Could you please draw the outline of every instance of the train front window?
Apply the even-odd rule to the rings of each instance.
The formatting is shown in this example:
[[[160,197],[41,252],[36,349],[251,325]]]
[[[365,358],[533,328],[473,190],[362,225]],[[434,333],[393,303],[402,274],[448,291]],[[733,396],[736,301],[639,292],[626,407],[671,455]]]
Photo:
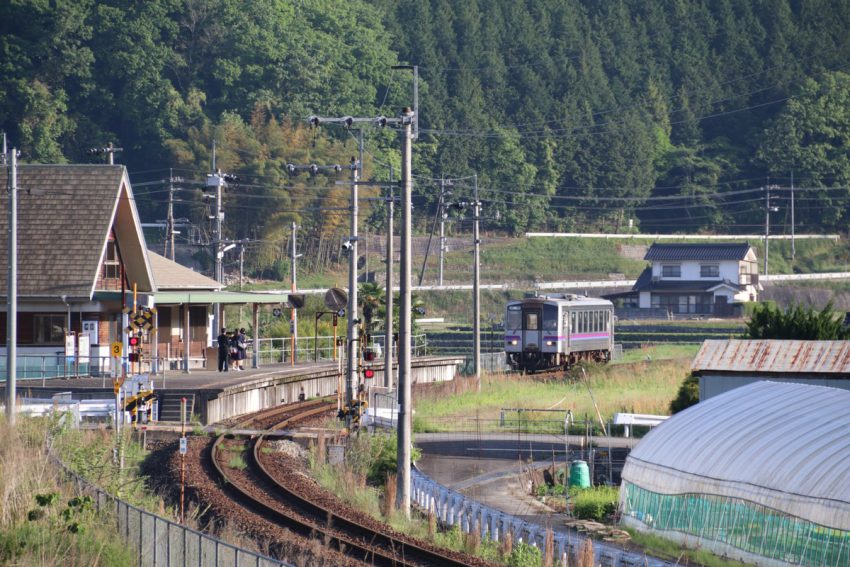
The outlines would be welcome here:
[[[539,330],[539,314],[535,312],[527,312],[525,315],[525,330],[530,330],[534,331]]]
[[[543,330],[553,332],[557,331],[558,327],[558,307],[545,305],[543,308]]]
[[[521,306],[517,305],[513,306],[513,305],[508,307],[507,314],[506,328],[512,330],[521,329],[522,325],[522,317]]]

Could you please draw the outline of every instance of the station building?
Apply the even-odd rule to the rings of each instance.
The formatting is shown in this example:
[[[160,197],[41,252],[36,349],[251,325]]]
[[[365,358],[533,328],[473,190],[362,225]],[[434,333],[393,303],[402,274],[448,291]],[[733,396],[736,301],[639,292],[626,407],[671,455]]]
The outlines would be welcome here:
[[[772,567],[795,565],[839,567],[850,564],[850,391],[803,384],[760,381],[725,392],[678,413],[650,432],[630,454],[623,469],[620,496],[621,521],[624,525],[745,562]]]

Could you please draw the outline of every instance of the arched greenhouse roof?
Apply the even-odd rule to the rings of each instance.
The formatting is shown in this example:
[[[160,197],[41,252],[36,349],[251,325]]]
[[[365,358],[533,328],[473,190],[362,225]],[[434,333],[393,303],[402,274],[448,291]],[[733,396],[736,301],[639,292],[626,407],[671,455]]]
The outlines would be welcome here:
[[[675,415],[649,433],[629,455],[622,476],[624,480],[651,491],[663,494],[682,494],[695,493],[741,498],[825,526],[850,531],[850,392],[821,386],[762,381],[735,389],[700,403]]]

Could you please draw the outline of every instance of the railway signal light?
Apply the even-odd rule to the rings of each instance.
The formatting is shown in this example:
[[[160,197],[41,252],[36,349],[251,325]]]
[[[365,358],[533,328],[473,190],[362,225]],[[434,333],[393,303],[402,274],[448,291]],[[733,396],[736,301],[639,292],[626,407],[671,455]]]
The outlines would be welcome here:
[[[140,339],[139,337],[135,335],[131,335],[128,340],[128,343],[130,347],[138,347],[140,344]]]
[[[371,362],[375,360],[376,356],[376,354],[374,350],[370,348],[366,348],[368,349],[365,349],[363,355],[364,361]]]
[[[375,371],[371,368],[366,368],[364,371],[364,378],[366,379],[370,379],[374,378],[375,374]]]

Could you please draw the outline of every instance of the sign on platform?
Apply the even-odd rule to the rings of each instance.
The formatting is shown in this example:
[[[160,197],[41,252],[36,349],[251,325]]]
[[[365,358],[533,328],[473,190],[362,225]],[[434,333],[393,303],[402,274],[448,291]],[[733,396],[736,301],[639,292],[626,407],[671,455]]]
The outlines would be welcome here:
[[[181,437],[179,441],[179,453],[184,456],[187,452],[187,438],[185,437]]]
[[[116,341],[111,343],[111,354],[113,357],[120,358],[122,355],[123,350],[123,346],[121,342]]]
[[[81,334],[78,339],[78,350],[79,360],[80,364],[84,364],[89,363],[90,351],[90,338],[88,334]]]

